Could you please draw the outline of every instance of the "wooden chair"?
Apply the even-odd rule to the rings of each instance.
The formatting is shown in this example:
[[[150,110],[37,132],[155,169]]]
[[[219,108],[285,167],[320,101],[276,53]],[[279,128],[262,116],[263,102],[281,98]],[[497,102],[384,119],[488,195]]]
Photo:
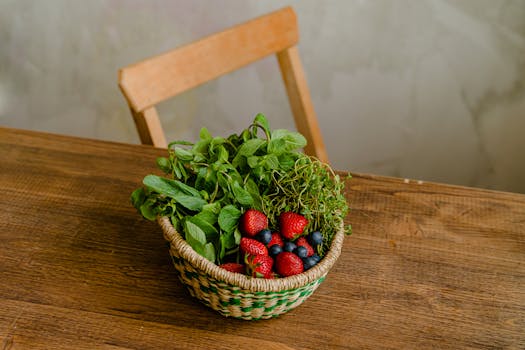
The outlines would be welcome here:
[[[119,86],[128,102],[142,143],[162,147],[167,147],[166,139],[159,120],[155,105],[160,102],[272,54],[276,54],[278,60],[297,128],[306,137],[308,144],[304,150],[307,154],[315,156],[324,162],[328,162],[326,151],[320,131],[297,48],[298,38],[298,29],[296,15],[292,7],[287,7],[225,30],[184,46],[121,69],[119,73]]]

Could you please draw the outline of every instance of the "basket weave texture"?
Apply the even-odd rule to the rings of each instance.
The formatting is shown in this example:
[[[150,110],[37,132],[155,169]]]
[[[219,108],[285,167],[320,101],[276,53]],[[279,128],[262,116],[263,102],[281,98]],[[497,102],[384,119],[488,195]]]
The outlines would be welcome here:
[[[255,278],[237,273],[226,271],[195,252],[175,229],[167,217],[159,217],[158,222],[164,233],[164,237],[170,244],[170,254],[181,281],[186,287],[191,295],[224,316],[248,320],[266,319],[278,316],[300,305],[312,294],[323,281],[340,254],[344,237],[343,226],[335,235],[328,252],[318,264],[304,273],[284,278],[272,279]]]

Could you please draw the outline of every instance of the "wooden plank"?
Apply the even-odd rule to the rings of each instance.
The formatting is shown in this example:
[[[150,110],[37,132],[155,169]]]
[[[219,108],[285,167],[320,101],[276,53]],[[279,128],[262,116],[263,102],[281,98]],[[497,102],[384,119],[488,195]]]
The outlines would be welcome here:
[[[162,128],[160,120],[157,112],[155,107],[150,107],[141,112],[136,112],[131,108],[131,112],[134,119],[139,135],[142,144],[152,145],[158,148],[167,148],[167,143],[164,132]]]
[[[327,154],[310,94],[297,47],[294,46],[277,53],[278,60],[293,114],[298,131],[305,136],[308,141],[305,151],[306,154],[313,155],[325,163],[329,163]]]
[[[51,325],[57,322],[65,331],[57,330],[57,348],[92,348],[95,344],[127,348],[143,348],[141,340],[129,335],[138,324],[147,323],[148,333],[167,340],[172,326],[176,331],[190,328],[203,333],[208,342],[217,332],[226,334],[242,345],[245,339],[282,343],[293,348],[364,348],[525,349],[525,195],[358,174],[347,182],[346,197],[352,209],[346,221],[352,224],[354,234],[346,239],[341,257],[318,290],[300,307],[274,320],[251,322],[226,319],[192,299],[178,282],[159,227],[142,219],[129,204],[129,195],[147,173],[157,173],[154,160],[166,150],[0,128],[0,190],[4,194],[0,206],[0,326],[0,338],[21,348],[45,348],[55,330]],[[89,335],[74,342],[71,334],[77,330]],[[10,333],[17,315],[21,318],[14,333]],[[98,324],[114,330],[115,335],[99,328]],[[78,312],[82,320],[73,317]]]
[[[295,13],[288,7],[236,26],[155,57],[122,69],[119,73],[119,86],[135,111],[142,111],[166,99],[253,62],[263,57],[285,49],[297,43],[298,35]]]
[[[191,327],[191,324],[180,326],[135,320],[127,318],[68,309],[45,305],[0,299],[0,308],[7,314],[11,314],[14,319],[8,333],[3,339],[3,349],[104,349],[222,349],[226,350],[252,348],[279,349],[293,349],[280,342],[278,338],[272,341],[260,340],[255,341],[251,338],[229,334],[222,332],[212,332]]]

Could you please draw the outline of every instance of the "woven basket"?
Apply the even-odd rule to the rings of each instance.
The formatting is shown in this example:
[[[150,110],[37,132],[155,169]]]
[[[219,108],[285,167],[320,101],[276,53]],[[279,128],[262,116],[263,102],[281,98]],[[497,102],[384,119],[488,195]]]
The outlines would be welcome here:
[[[249,320],[268,319],[282,314],[298,306],[308,298],[318,287],[334,264],[340,254],[344,236],[343,228],[341,227],[334,237],[330,249],[321,261],[312,268],[303,273],[285,278],[273,279],[253,278],[242,274],[226,271],[195,252],[174,228],[168,217],[159,217],[158,221],[164,233],[164,237],[170,244],[170,254],[181,281],[187,288],[190,294],[198,299],[203,303],[225,316]]]

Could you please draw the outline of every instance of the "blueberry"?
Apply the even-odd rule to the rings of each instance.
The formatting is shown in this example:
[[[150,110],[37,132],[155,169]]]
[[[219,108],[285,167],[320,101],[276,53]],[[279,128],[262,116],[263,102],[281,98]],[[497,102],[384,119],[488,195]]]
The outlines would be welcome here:
[[[301,258],[306,258],[308,256],[308,252],[307,248],[306,248],[302,246],[298,246],[293,252],[298,256]]]
[[[296,247],[297,247],[295,243],[291,242],[285,242],[284,245],[283,250],[286,252],[293,252]]]
[[[318,254],[314,254],[311,256],[312,260],[313,258],[315,262],[318,263],[321,259],[321,258]]]
[[[257,234],[255,238],[260,242],[266,245],[270,242],[272,238],[272,234],[270,230],[268,229],[264,229],[257,233]]]
[[[317,264],[317,262],[312,256],[301,259],[303,260],[304,270],[307,270],[311,268]]]
[[[322,244],[323,240],[323,236],[321,232],[317,231],[313,231],[308,237],[308,239],[309,243],[313,246],[316,246]]]
[[[273,257],[274,257],[281,253],[284,250],[277,244],[275,244],[269,247],[269,255]]]

